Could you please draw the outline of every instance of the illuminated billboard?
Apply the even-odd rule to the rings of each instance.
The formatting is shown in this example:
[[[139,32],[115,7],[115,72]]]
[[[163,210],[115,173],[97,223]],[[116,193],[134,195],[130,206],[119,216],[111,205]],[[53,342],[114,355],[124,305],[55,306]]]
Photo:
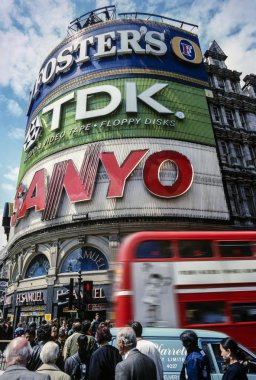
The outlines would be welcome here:
[[[58,223],[71,223],[84,217],[92,220],[104,218],[143,216],[165,216],[222,219],[229,218],[217,157],[214,137],[205,92],[207,81],[198,40],[196,35],[163,23],[139,20],[112,20],[85,28],[63,41],[47,58],[43,64],[31,94],[29,112],[12,223],[18,233],[31,228],[42,228],[54,220]]]

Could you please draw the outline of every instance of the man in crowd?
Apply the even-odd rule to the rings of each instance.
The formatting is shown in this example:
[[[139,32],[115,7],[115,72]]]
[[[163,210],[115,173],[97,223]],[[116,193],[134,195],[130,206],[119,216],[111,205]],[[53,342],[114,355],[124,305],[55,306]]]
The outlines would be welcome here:
[[[137,344],[136,348],[141,352],[151,358],[154,362],[156,367],[157,373],[157,380],[163,380],[163,367],[161,357],[159,352],[156,347],[152,342],[142,338],[142,333],[143,329],[141,323],[137,321],[133,321],[130,325],[133,329],[136,335],[137,343]]]
[[[45,343],[52,340],[51,337],[51,326],[47,324],[41,324],[37,330],[37,340],[38,344],[33,347],[31,358],[28,364],[27,363],[27,368],[32,371],[36,371],[42,363],[40,356],[41,351]]]
[[[1,380],[50,380],[50,377],[47,375],[43,375],[27,370],[26,366],[30,357],[32,353],[31,347],[28,341],[25,337],[17,337],[11,341],[11,342],[4,351],[4,355],[6,360],[7,369],[5,371],[1,376]]]
[[[125,356],[123,361],[118,363],[115,370],[115,380],[155,380],[157,379],[156,367],[152,359],[145,355],[140,352],[136,347],[137,342],[136,337],[134,330],[130,327],[126,327],[121,329],[117,335],[117,343],[119,350],[120,354]]]
[[[75,322],[73,326],[73,330],[74,330],[73,334],[68,337],[65,343],[63,352],[64,360],[73,355],[78,351],[78,347],[77,342],[79,336],[82,335],[82,324],[79,322]]]
[[[96,336],[96,333],[99,326],[100,320],[100,315],[101,314],[97,313],[96,312],[95,317],[91,324],[91,330],[94,337]]]
[[[211,376],[210,375],[210,367],[208,359],[206,355],[203,351],[199,349],[198,344],[198,338],[196,333],[192,330],[186,330],[180,335],[180,339],[187,351],[187,355],[183,364],[182,370],[180,376],[180,380],[210,380]]]
[[[18,323],[17,328],[15,330],[15,334],[14,332],[15,337],[20,337],[24,335],[25,331],[23,327],[22,323]]]
[[[25,337],[29,342],[32,348],[34,348],[37,344],[36,339],[35,341],[36,335],[36,330],[32,328],[27,328],[24,335]]]

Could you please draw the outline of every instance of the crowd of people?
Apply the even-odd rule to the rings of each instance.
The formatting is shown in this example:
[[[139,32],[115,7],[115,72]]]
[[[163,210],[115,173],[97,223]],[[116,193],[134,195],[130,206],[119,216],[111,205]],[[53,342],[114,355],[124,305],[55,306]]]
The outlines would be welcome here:
[[[0,380],[23,380],[27,379],[46,380],[163,380],[163,366],[159,351],[153,343],[143,338],[143,328],[140,322],[136,321],[131,322],[130,325],[119,330],[116,339],[117,348],[108,343],[112,340],[111,329],[111,323],[108,319],[101,323],[98,313],[92,322],[88,320],[74,322],[70,323],[64,320],[60,327],[56,319],[48,323],[44,321],[38,328],[33,322],[26,328],[20,323],[13,333],[14,337],[6,348],[4,354],[6,362],[6,368],[0,376]],[[206,355],[199,349],[197,336],[193,330],[185,330],[180,337],[183,345],[186,349],[187,353],[180,375],[180,380],[210,380],[210,366]],[[228,365],[223,380],[248,380],[243,367],[239,361],[239,349],[237,343],[230,338],[221,341],[220,349],[222,357]],[[11,334],[10,325],[0,325],[0,329],[7,334]]]

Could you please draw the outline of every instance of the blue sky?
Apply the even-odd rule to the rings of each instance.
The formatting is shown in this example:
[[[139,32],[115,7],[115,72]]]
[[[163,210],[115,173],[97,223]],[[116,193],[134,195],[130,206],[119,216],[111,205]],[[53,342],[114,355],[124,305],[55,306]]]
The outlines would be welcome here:
[[[107,5],[116,5],[117,12],[140,12],[153,13],[199,25],[198,32],[203,53],[214,38],[228,57],[227,62],[228,68],[242,72],[241,78],[250,73],[256,73],[255,65],[256,53],[256,25],[255,21],[256,13],[256,0],[250,0],[159,0],[149,0],[143,3],[138,0],[123,0],[117,1],[99,0],[0,0],[0,128],[1,138],[0,161],[0,215],[1,219],[4,202],[13,202],[26,124],[26,116],[29,94],[43,61],[50,52],[66,35],[68,24],[75,18],[94,9]],[[5,238],[0,226],[0,251],[5,242]]]

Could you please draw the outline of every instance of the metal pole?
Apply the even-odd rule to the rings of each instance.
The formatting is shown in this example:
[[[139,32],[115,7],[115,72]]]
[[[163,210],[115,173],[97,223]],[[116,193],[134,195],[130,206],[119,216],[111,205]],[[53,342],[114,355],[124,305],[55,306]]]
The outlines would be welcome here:
[[[79,270],[78,273],[78,314],[79,318],[81,314],[81,279],[82,275],[81,274],[81,270]]]

